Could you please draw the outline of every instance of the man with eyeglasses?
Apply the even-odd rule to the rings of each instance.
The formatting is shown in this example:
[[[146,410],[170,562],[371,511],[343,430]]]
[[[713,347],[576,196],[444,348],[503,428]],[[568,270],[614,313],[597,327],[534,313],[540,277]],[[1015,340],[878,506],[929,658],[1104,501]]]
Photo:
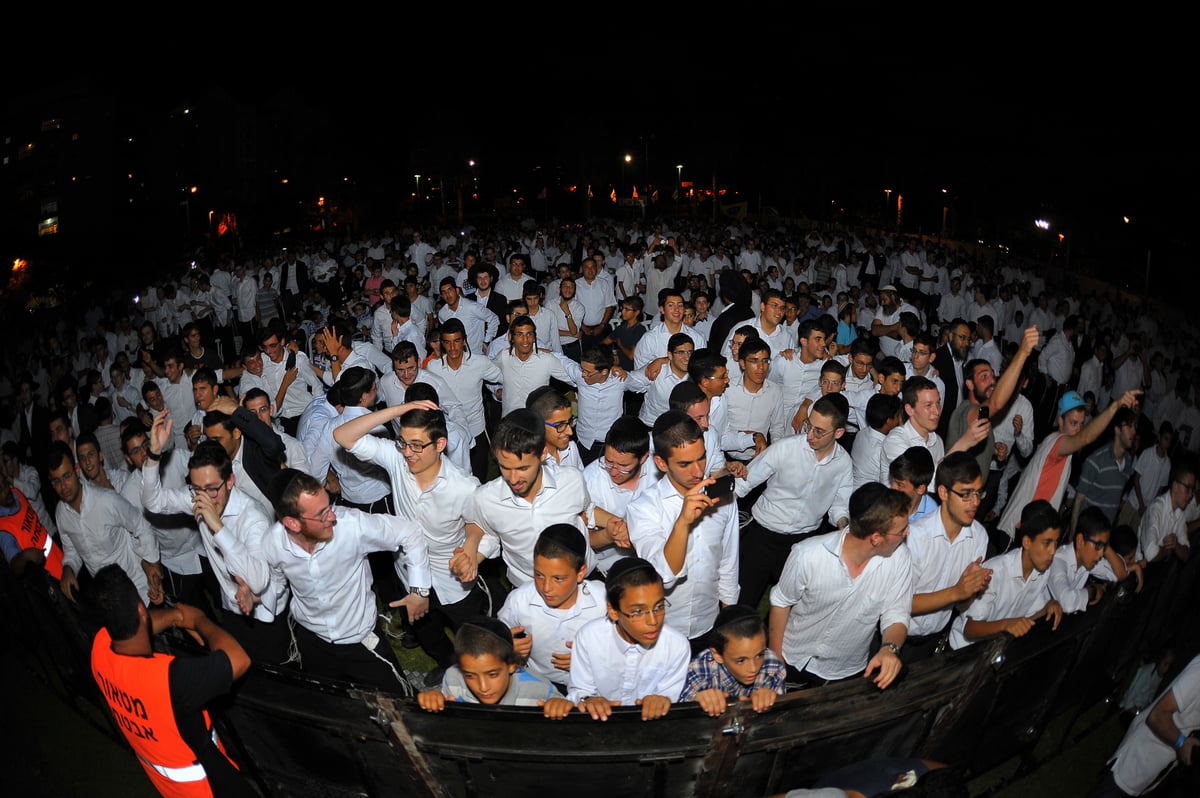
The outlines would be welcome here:
[[[347,506],[333,506],[329,493],[316,478],[293,469],[284,469],[275,480],[273,492],[277,521],[262,540],[262,556],[267,565],[284,576],[290,588],[294,638],[304,672],[369,685],[391,691],[411,689],[380,622],[368,558],[372,552],[394,553],[403,547],[408,564],[409,594],[388,604],[394,609],[403,608],[414,624],[428,612],[431,575],[425,536],[419,524],[405,517],[379,513],[365,513]]]
[[[849,523],[848,501],[852,491],[853,477],[851,456],[837,443],[845,431],[848,405],[843,396],[834,392],[816,400],[802,435],[785,437],[773,442],[762,454],[751,461],[745,478],[735,480],[735,491],[739,497],[749,495],[760,485],[766,485],[750,511],[751,519],[740,533],[740,565],[738,579],[741,589],[740,604],[756,608],[767,589],[778,582],[789,552],[793,546],[816,532],[827,518],[832,526],[843,530]]]
[[[463,552],[469,531],[477,538],[483,531],[465,519],[464,512],[479,484],[475,477],[445,457],[448,435],[445,415],[430,401],[415,401],[389,407],[353,418],[333,431],[334,440],[353,456],[381,467],[388,473],[397,514],[419,524],[424,534],[432,577],[428,615],[412,625],[418,641],[440,670],[453,665],[453,648],[444,630],[456,630],[467,618],[488,612],[484,595],[476,583],[476,561],[472,558],[463,558],[452,568],[456,555]],[[410,591],[414,589],[406,553],[396,558],[396,569]],[[390,423],[397,423],[400,435],[394,441],[371,434],[373,430]]]
[[[746,340],[739,349],[738,362],[743,376],[738,384],[730,386],[723,394],[727,414],[723,429],[717,430],[723,439],[731,432],[747,433],[752,441],[749,446],[728,451],[730,458],[746,464],[764,451],[769,443],[779,441],[791,433],[785,413],[783,390],[779,384],[768,380],[772,351],[770,345],[760,337]]]
[[[704,431],[683,411],[671,410],[661,415],[653,425],[654,463],[665,475],[654,486],[648,486],[628,504],[625,517],[632,547],[653,565],[662,578],[671,605],[664,623],[690,639],[693,655],[708,646],[708,636],[720,607],[738,602],[738,513],[732,493],[714,499],[705,493],[705,487],[717,481],[709,476]]]
[[[1124,560],[1109,546],[1112,525],[1101,509],[1093,506],[1082,511],[1077,521],[1072,546],[1060,545],[1047,575],[1050,594],[1062,607],[1065,614],[1080,612],[1095,604],[1103,597],[1109,582],[1122,580],[1127,574]]]
[[[639,418],[647,429],[651,429],[659,416],[668,410],[670,395],[675,386],[687,379],[689,375],[688,368],[691,357],[696,347],[693,338],[686,333],[680,332],[671,336],[667,346],[666,368],[661,368],[662,364],[657,361],[634,373],[651,381],[645,392],[645,398],[639,413]],[[657,367],[659,373],[651,379],[648,374]]]
[[[1173,556],[1181,562],[1186,562],[1190,556],[1188,525],[1200,516],[1195,497],[1197,480],[1196,467],[1190,459],[1185,458],[1178,461],[1172,468],[1167,491],[1149,504],[1138,528],[1138,536],[1145,562],[1155,562],[1168,560]]]
[[[378,378],[379,399],[389,406],[398,405],[405,403],[405,394],[412,385],[419,383],[429,384],[439,396],[438,405],[448,420],[466,426],[467,420],[462,404],[454,397],[454,393],[442,377],[421,367],[418,347],[412,341],[402,340],[397,342],[390,354],[392,365],[391,371]],[[397,423],[393,423],[393,428],[398,431]]]
[[[577,468],[582,471],[584,467],[579,450],[574,441],[575,427],[578,421],[571,403],[562,393],[547,384],[534,390],[528,397],[526,406],[543,419],[546,442],[543,457],[545,461],[559,467]]]
[[[796,331],[783,323],[786,307],[785,297],[782,291],[775,289],[768,289],[762,293],[760,300],[760,312],[758,317],[748,323],[758,332],[761,339],[768,343],[772,352],[778,353],[793,349],[797,346]],[[732,359],[732,332],[721,347],[721,354]]]
[[[231,459],[218,442],[202,441],[187,463],[188,488],[164,486],[160,477],[160,461],[171,437],[172,418],[165,412],[157,416],[147,438],[149,448],[141,467],[141,504],[149,512],[163,514],[185,513],[194,518],[200,529],[200,540],[220,591],[221,623],[256,661],[278,665],[286,659],[290,636],[286,620],[278,621],[287,605],[287,586],[278,575],[272,573],[260,556],[260,544],[272,522],[268,509],[237,487]]]
[[[649,434],[638,420],[631,416],[622,416],[611,425],[603,442],[603,455],[585,467],[583,474],[591,502],[587,512],[590,543],[597,556],[597,568],[604,574],[619,558],[634,555],[625,518],[626,510],[630,502],[648,486],[655,483],[654,476],[646,474],[650,443]]]
[[[878,688],[886,689],[901,671],[900,651],[906,639],[913,593],[910,555],[904,544],[908,533],[907,496],[877,483],[868,483],[852,493],[848,503],[850,523],[842,529],[802,541],[790,550],[779,581],[770,592],[769,648],[779,654],[788,666],[788,680],[810,687],[853,678],[872,678]],[[882,643],[873,656],[869,652],[875,629],[881,630]]]
[[[943,633],[949,625],[954,608],[964,606],[986,589],[991,577],[991,570],[982,567],[989,541],[986,529],[977,518],[978,509],[985,494],[983,477],[977,462],[968,452],[948,454],[937,469],[935,480],[940,507],[909,525],[908,547],[912,562],[913,593],[911,619],[902,659],[908,665],[932,655]]]

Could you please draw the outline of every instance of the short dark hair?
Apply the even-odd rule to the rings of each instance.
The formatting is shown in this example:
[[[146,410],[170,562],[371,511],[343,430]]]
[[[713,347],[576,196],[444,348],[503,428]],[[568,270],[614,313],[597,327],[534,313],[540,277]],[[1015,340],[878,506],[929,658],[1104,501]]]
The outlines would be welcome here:
[[[108,632],[111,639],[115,641],[123,641],[131,638],[139,631],[140,623],[137,607],[143,603],[135,584],[126,572],[115,562],[100,569],[93,578],[86,593],[97,612],[99,619]]]
[[[248,401],[264,398],[270,403],[271,399],[268,393],[260,387],[254,387],[247,390],[242,396],[241,403],[244,407]]]
[[[534,454],[540,456],[546,445],[544,421],[537,413],[526,408],[520,408],[512,411],[502,418],[496,428],[492,443],[493,451],[498,452],[503,451],[519,456]]]
[[[675,385],[668,397],[668,405],[670,410],[676,410],[685,412],[694,405],[707,400],[708,396],[698,384],[688,379]]]
[[[1112,531],[1112,521],[1100,507],[1092,505],[1082,511],[1076,523],[1075,534],[1088,538],[1098,534]]]
[[[517,663],[511,631],[505,623],[496,618],[485,616],[477,616],[464,621],[455,633],[454,648],[454,656],[457,664],[464,656],[480,657],[489,655],[494,656],[505,664],[512,665]]]
[[[739,347],[738,360],[745,360],[749,355],[765,352],[770,359],[771,353],[771,349],[769,344],[764,340],[760,338],[748,339]]]
[[[391,351],[390,356],[391,360],[395,363],[403,362],[411,358],[417,360],[419,365],[420,358],[419,358],[415,344],[409,340],[405,339],[397,342]]]
[[[233,473],[232,462],[222,445],[212,439],[199,442],[188,461],[188,471],[209,466],[216,468],[222,480],[228,480]]]
[[[636,416],[623,416],[614,421],[607,433],[604,441],[605,447],[611,447],[617,452],[623,454],[632,454],[640,458],[649,452],[650,436],[645,427]]]
[[[547,420],[551,414],[563,409],[570,409],[572,405],[566,396],[551,386],[543,385],[533,390],[527,398],[525,406],[537,414],[543,422]]]
[[[364,395],[369,392],[376,382],[376,374],[373,369],[359,366],[353,366],[342,371],[339,376],[336,385],[343,404],[347,406],[357,406]]]
[[[889,477],[893,480],[904,480],[916,487],[928,484],[934,478],[935,466],[932,456],[928,449],[923,446],[914,446],[907,449],[894,459],[889,466]]]
[[[314,477],[298,469],[286,468],[271,477],[270,496],[277,516],[281,519],[287,516],[298,518],[301,512],[298,502],[301,495],[317,495],[325,490],[324,485]]]
[[[876,393],[868,400],[866,410],[866,423],[872,429],[880,431],[889,419],[895,418],[902,410],[901,400],[898,396]]]
[[[937,467],[936,474],[936,486],[951,490],[955,484],[970,483],[982,477],[982,472],[975,456],[967,452],[953,452],[944,458]]]
[[[688,377],[697,384],[703,379],[712,377],[720,367],[727,367],[727,359],[717,350],[705,347],[694,350],[688,366]]]
[[[867,482],[852,493],[849,502],[850,521],[849,533],[860,539],[865,539],[876,533],[882,534],[886,533],[893,519],[902,516],[907,516],[910,499],[903,493],[889,488],[877,482]]]
[[[1059,513],[1050,502],[1040,498],[1028,504],[1022,511],[1016,539],[1018,543],[1027,538],[1033,539],[1047,530],[1053,528],[1061,528],[1062,524]]]
[[[903,376],[906,372],[906,368],[904,362],[897,357],[893,356],[888,356],[879,361],[876,365],[876,372],[879,377],[888,377],[898,374]]]
[[[74,454],[66,444],[60,441],[53,441],[47,449],[46,462],[46,467],[47,471],[52,471],[61,467],[65,460],[73,469],[77,463]]]
[[[673,449],[681,447],[703,438],[703,432],[698,423],[681,410],[668,410],[659,416],[653,425],[652,432],[655,453],[665,460],[669,458]]]
[[[578,571],[586,562],[587,543],[579,529],[571,524],[559,523],[545,528],[538,537],[534,549],[534,555],[552,559],[564,559],[570,562],[572,569]]]
[[[903,386],[901,395],[905,406],[915,407],[919,399],[919,394],[924,391],[931,390],[937,391],[935,383],[925,377],[917,375],[913,375],[905,380]]]
[[[751,639],[760,634],[765,635],[765,626],[762,616],[755,610],[740,604],[732,604],[721,610],[714,622],[710,636],[710,645],[719,653],[723,654],[729,642],[735,639]]]
[[[637,587],[656,584],[662,586],[663,579],[649,562],[639,557],[625,557],[617,560],[609,569],[605,582],[607,602],[614,609],[620,611],[620,601],[627,589]]]
[[[835,392],[823,395],[813,402],[810,412],[810,418],[812,413],[819,413],[830,417],[834,431],[845,428],[849,412],[849,404],[847,399],[843,394]]]

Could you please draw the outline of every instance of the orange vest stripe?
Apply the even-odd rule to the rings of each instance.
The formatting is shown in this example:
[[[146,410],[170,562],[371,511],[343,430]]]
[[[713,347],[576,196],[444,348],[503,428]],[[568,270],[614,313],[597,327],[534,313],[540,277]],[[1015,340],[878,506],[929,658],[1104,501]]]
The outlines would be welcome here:
[[[7,532],[13,536],[22,550],[32,548],[41,550],[45,557],[45,570],[56,579],[61,579],[63,566],[63,555],[53,538],[42,524],[35,511],[20,490],[14,488],[13,492],[18,501],[18,510],[11,515],[0,517],[0,531]]]

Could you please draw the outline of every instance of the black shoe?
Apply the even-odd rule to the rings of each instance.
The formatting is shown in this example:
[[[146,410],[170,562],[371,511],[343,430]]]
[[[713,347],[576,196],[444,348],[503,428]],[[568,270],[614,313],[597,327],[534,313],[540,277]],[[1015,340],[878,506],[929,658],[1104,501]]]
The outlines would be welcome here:
[[[403,648],[408,650],[419,648],[421,644],[416,635],[410,630],[406,629],[401,632],[400,639],[400,643]]]
[[[425,689],[435,689],[440,687],[446,671],[446,668],[435,668],[426,675],[424,683]]]

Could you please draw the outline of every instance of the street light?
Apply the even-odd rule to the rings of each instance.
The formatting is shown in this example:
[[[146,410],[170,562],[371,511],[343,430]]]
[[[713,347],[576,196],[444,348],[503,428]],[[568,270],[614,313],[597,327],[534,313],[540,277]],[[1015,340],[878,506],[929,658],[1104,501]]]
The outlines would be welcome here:
[[[885,229],[887,227],[888,215],[890,211],[890,195],[893,189],[887,188],[884,189],[885,197],[885,211],[883,219]]]
[[[421,176],[420,174],[414,174],[415,184],[414,198],[419,199],[419,184]]]
[[[625,169],[626,165],[631,164],[632,160],[632,154],[625,154],[623,158],[622,165],[622,191],[623,193],[626,187]]]

